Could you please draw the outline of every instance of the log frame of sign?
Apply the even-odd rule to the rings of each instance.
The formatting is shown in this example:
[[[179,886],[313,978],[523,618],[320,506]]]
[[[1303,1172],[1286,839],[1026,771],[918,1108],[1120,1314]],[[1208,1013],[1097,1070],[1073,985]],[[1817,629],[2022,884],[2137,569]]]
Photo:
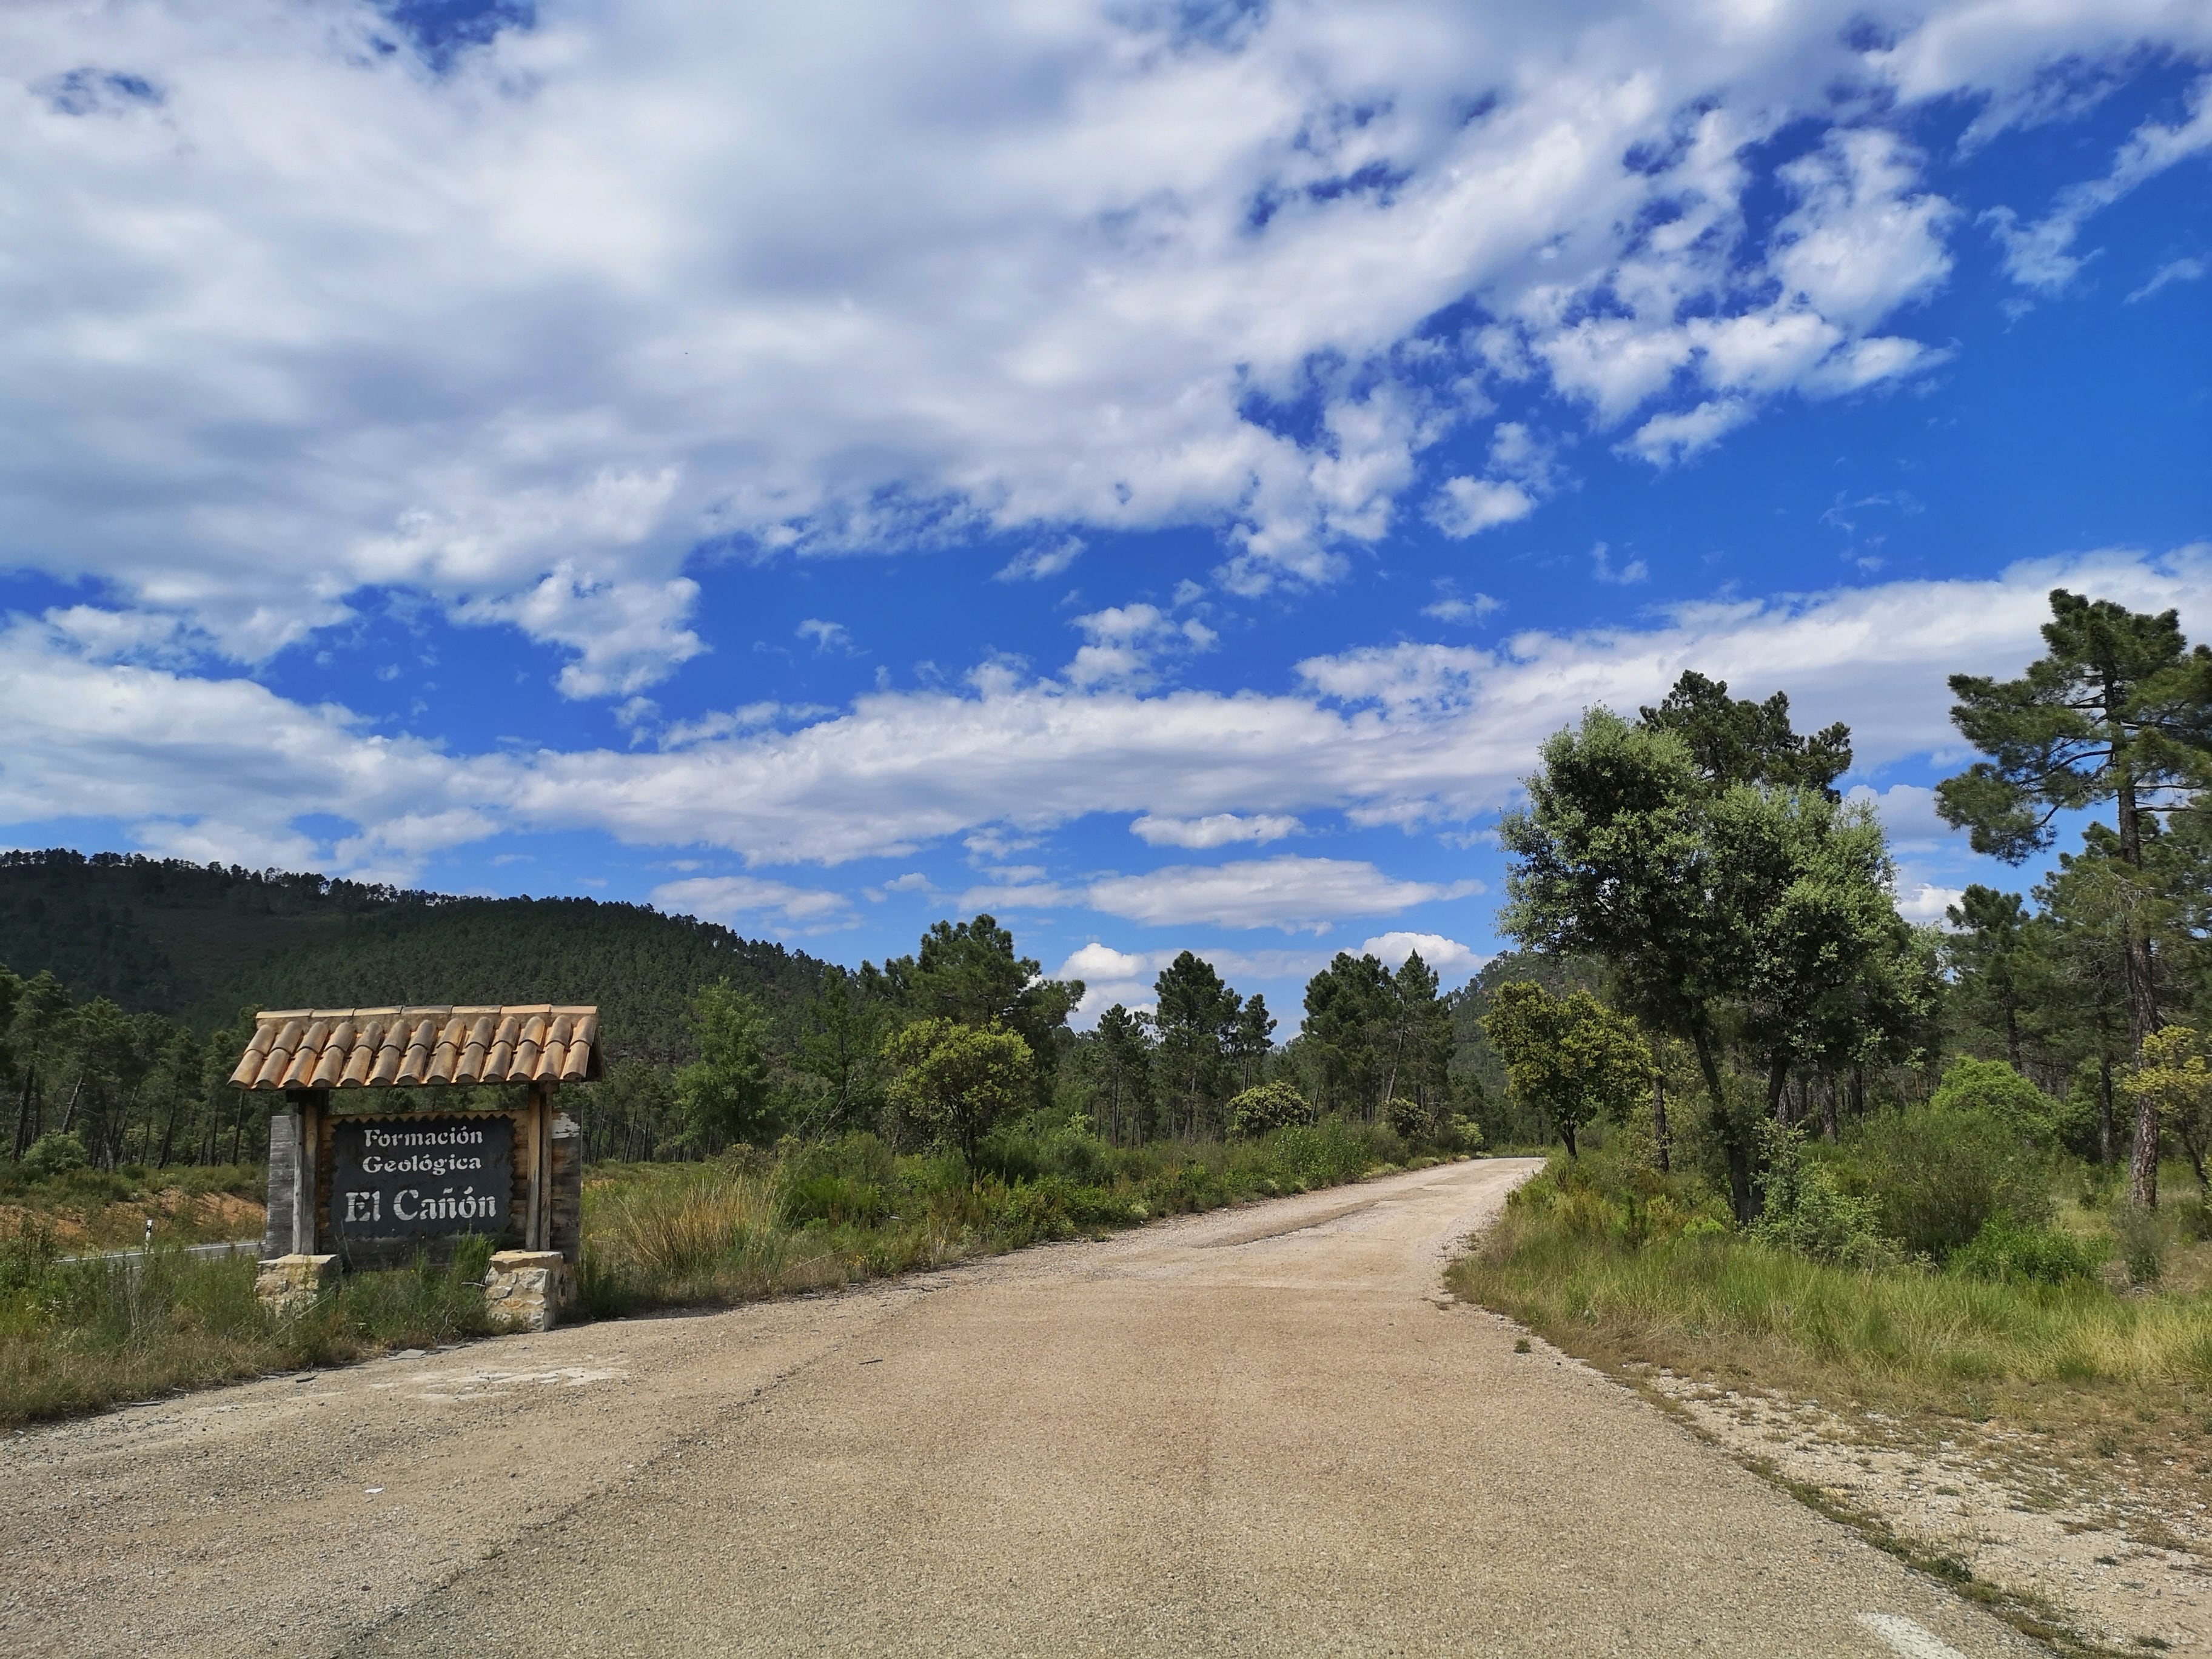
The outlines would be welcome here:
[[[485,1281],[486,1305],[495,1329],[549,1329],[574,1297],[580,1257],[581,1136],[574,1121],[554,1108],[552,1084],[532,1083],[520,1109],[505,1114],[428,1109],[376,1114],[382,1124],[431,1118],[501,1119],[511,1123],[513,1190],[506,1237],[521,1248],[496,1251]],[[333,1139],[337,1121],[327,1089],[287,1090],[285,1108],[270,1118],[268,1222],[257,1290],[270,1310],[291,1317],[328,1288],[346,1267],[380,1265],[377,1259],[358,1261],[334,1217],[333,1170]],[[465,1199],[455,1204],[452,1232],[427,1234],[409,1244],[434,1257],[447,1255],[459,1236],[483,1230]],[[316,1261],[311,1274],[297,1263]]]

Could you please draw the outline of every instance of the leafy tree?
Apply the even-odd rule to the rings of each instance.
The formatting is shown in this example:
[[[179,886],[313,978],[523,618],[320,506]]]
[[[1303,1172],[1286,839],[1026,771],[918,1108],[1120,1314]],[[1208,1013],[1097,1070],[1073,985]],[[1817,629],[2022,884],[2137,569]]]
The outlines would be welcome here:
[[[2138,884],[2158,816],[2182,806],[2212,751],[2212,652],[2189,649],[2174,611],[2150,617],[2057,588],[2049,595],[2053,617],[2042,629],[2047,652],[2015,680],[1959,674],[1951,678],[1954,724],[1986,758],[1938,786],[1938,808],[1948,823],[1968,830],[1974,849],[2017,864],[2051,846],[2057,814],[2113,805],[2117,871]],[[2128,902],[2124,961],[2132,1042],[2136,1050],[2160,1024],[2151,927],[2138,902]],[[2139,1103],[2130,1182],[2132,1200],[2147,1207],[2156,1202],[2157,1133],[2151,1107]]]
[[[2021,896],[1975,884],[1966,888],[1959,903],[1947,907],[1946,915],[1954,931],[1945,941],[1945,957],[1955,975],[1966,1007],[2002,1034],[2008,1061],[2015,1071],[2022,1065],[2021,1014],[2028,1001],[2024,983],[2027,972],[2027,915]]]
[[[1805,740],[1787,732],[1786,703],[1761,705],[1756,723],[1702,692],[1679,720],[1658,711],[1633,725],[1600,708],[1546,744],[1541,770],[1528,781],[1528,805],[1504,818],[1500,836],[1515,859],[1502,925],[1522,946],[1553,955],[1587,954],[1606,963],[1615,1001],[1653,1030],[1686,1042],[1698,1061],[1739,1220],[1753,1218],[1752,1123],[1734,1104],[1721,1069],[1725,1048],[1740,1044],[1765,1075],[1767,1114],[1778,1116],[1791,1068],[1909,1051],[1932,997],[1926,948],[1896,916],[1881,830],[1869,811],[1840,805],[1826,785],[1849,757],[1848,732],[1838,726]]]
[[[1221,1093],[1223,1058],[1236,1037],[1243,1005],[1237,993],[1225,984],[1212,964],[1184,950],[1156,977],[1154,1024],[1159,1040],[1156,1062],[1166,1086],[1180,1102],[1182,1132],[1194,1135],[1200,1131],[1202,1117]]]
[[[849,1131],[872,1121],[881,1108],[880,1053],[886,1010],[880,999],[870,996],[860,976],[833,963],[825,969],[818,994],[799,1008],[799,1035],[792,1063],[797,1070],[817,1079],[825,1091],[823,1111],[829,1128]]]
[[[1546,742],[1540,770],[1528,780],[1528,805],[1501,821],[1500,839],[1515,859],[1500,927],[1525,948],[1553,956],[1587,955],[1604,961],[1626,1011],[1691,1046],[1707,1091],[1711,1119],[1728,1159],[1735,1213],[1746,1223],[1753,1216],[1748,1131],[1732,1114],[1720,1066],[1730,1000],[1744,984],[1748,919],[1740,912],[1742,883],[1725,880],[1707,818],[1711,785],[1679,735],[1626,721],[1601,707]]]
[[[1150,1018],[1144,1014],[1133,1014],[1117,1002],[1104,1011],[1085,1052],[1091,1056],[1095,1081],[1105,1109],[1109,1139],[1120,1145],[1126,1127],[1131,1143],[1141,1139],[1149,1127],[1152,1115],[1151,1066],[1152,1048]]]
[[[700,988],[692,998],[692,1012],[701,1058],[675,1074],[675,1097],[692,1143],[709,1151],[738,1139],[764,1141],[773,1124],[769,1022],[755,1000],[725,980]]]
[[[1286,1082],[1274,1081],[1248,1088],[1228,1102],[1228,1131],[1232,1136],[1251,1138],[1284,1127],[1313,1121],[1313,1109],[1305,1097]]]
[[[1018,955],[1012,934],[986,913],[968,922],[937,921],[923,935],[915,956],[889,960],[880,972],[894,1001],[908,1018],[946,1019],[976,1027],[995,1024],[1016,1033],[1029,1045],[1039,1075],[1048,1073],[1054,1059],[1056,1038],[1085,993],[1082,981],[1045,980],[1038,961]]]
[[[1838,721],[1814,734],[1800,736],[1791,728],[1787,695],[1777,691],[1763,703],[1729,698],[1727,684],[1693,672],[1685,672],[1661,705],[1639,708],[1639,723],[1647,730],[1669,732],[1681,739],[1708,786],[1717,790],[1738,784],[1819,790],[1835,799],[1832,784],[1849,768],[1852,758],[1850,728]]]
[[[2139,1061],[2121,1085],[2129,1099],[2161,1127],[2172,1129],[2186,1152],[2202,1189],[2212,1189],[2207,1180],[2205,1159],[2209,1131],[2212,1131],[2212,1075],[2198,1034],[2191,1027],[2176,1024],[2151,1034],[2143,1042]]]
[[[51,973],[42,969],[24,982],[16,1004],[13,1044],[21,1068],[21,1086],[13,1151],[21,1158],[41,1123],[43,1070],[69,1025],[72,1010],[68,991]]]
[[[1651,1054],[1632,1024],[1582,991],[1558,998],[1534,984],[1523,981],[1499,986],[1484,1024],[1489,1039],[1504,1060],[1510,1085],[1526,1103],[1544,1112],[1564,1140],[1571,1157],[1577,1156],[1578,1131],[1596,1116],[1619,1118],[1637,1109],[1647,1094],[1653,1069]]]
[[[1035,1092],[1034,1063],[1030,1049],[1021,1036],[1001,1027],[974,1027],[941,1018],[922,1018],[895,1034],[886,1045],[886,1056],[901,1069],[890,1088],[892,1098],[915,1124],[957,1146],[972,1171],[979,1143],[997,1124],[1022,1109]]]
[[[1376,957],[1339,952],[1324,969],[1314,975],[1305,987],[1300,1054],[1313,1073],[1316,1095],[1326,1107],[1372,1121],[1388,1097],[1383,1094],[1386,1065],[1385,1034],[1395,998],[1388,971]]]
[[[1267,1010],[1262,994],[1255,993],[1245,999],[1230,1030],[1225,1046],[1227,1057],[1236,1067],[1241,1085],[1247,1090],[1255,1086],[1261,1062],[1273,1049],[1272,1035],[1278,1023]]]

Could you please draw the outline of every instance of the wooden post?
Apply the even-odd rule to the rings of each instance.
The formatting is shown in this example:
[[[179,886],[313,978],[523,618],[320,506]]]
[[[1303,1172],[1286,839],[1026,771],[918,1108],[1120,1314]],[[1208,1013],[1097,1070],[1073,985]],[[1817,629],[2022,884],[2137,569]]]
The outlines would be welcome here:
[[[295,1155],[293,1164],[293,1228],[291,1250],[295,1255],[318,1254],[318,1172],[321,1105],[320,1091],[309,1090],[288,1091],[295,1117]]]
[[[550,1085],[534,1083],[530,1085],[523,1120],[526,1147],[518,1149],[518,1166],[527,1171],[523,1248],[532,1252],[544,1250],[550,1233]]]

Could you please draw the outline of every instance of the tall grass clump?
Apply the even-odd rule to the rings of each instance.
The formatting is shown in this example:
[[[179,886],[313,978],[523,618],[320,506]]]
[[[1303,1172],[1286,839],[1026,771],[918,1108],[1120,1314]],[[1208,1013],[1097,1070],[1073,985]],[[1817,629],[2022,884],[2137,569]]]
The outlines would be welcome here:
[[[1763,1383],[1948,1408],[1969,1389],[2212,1387],[2212,1305],[2203,1297],[2122,1293],[2099,1274],[2102,1242],[1996,1212],[1939,1266],[1930,1255],[1822,1260],[1771,1224],[1734,1231],[1717,1201],[1693,1179],[1609,1164],[1604,1156],[1559,1159],[1516,1194],[1480,1249],[1452,1270],[1459,1295],[1513,1315],[1569,1349],[1604,1361],[1638,1360],[1691,1372],[1749,1376]]]
[[[59,1249],[51,1229],[32,1221],[0,1237],[0,1426],[75,1413],[243,1377],[348,1360],[380,1349],[434,1346],[481,1334],[486,1328],[480,1285],[489,1252],[485,1241],[465,1241],[449,1264],[349,1276],[304,1314],[283,1321],[269,1315],[254,1295],[255,1262],[249,1258],[201,1259],[167,1245],[133,1258],[69,1259]]]
[[[1332,1118],[1269,1130],[1231,1141],[1158,1142],[1127,1148],[1096,1136],[1083,1121],[1000,1129],[980,1139],[972,1164],[952,1151],[901,1154],[866,1131],[812,1142],[786,1142],[770,1159],[745,1148],[732,1158],[688,1165],[596,1165],[586,1191],[582,1298],[586,1312],[602,1317],[655,1306],[725,1304],[763,1296],[823,1288],[1054,1240],[1099,1234],[1157,1218],[1332,1185],[1407,1162],[1410,1143],[1388,1127],[1352,1124]]]

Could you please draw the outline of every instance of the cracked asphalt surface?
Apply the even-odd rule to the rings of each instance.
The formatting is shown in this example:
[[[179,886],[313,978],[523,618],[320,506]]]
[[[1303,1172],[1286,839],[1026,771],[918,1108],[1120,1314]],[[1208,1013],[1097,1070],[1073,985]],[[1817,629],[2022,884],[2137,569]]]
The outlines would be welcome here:
[[[1442,1267],[1535,1164],[1503,1158],[1445,1165],[822,1297],[568,1329],[226,1389],[9,1437],[0,1451],[0,1650],[15,1655],[556,1656],[858,1653],[952,1655],[2014,1655],[2045,1651],[1775,1490],[1627,1391],[1543,1348],[1516,1354],[1516,1327],[1443,1294]]]

